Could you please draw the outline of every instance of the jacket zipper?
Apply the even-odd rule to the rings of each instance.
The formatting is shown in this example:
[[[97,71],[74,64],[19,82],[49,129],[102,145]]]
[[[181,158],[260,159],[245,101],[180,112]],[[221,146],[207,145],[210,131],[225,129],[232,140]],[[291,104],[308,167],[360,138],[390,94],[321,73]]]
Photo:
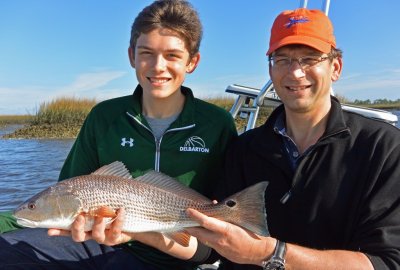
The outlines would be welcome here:
[[[145,125],[128,112],[126,112],[129,117],[130,117],[141,126],[143,127],[150,132],[153,136],[155,142],[156,150],[155,157],[154,170],[158,172],[160,171],[159,167],[160,165],[160,154],[161,156],[160,150],[160,146],[164,135],[169,132],[175,131],[179,131],[189,129],[195,127],[195,124],[193,124],[188,126],[177,128],[167,129],[158,141],[154,134],[150,128]]]
[[[313,150],[304,157],[304,158],[299,165],[296,170],[293,183],[291,187],[288,192],[287,192],[281,197],[280,202],[283,204],[285,204],[291,197],[295,189],[298,185],[299,184],[298,175],[299,172],[302,168],[304,164],[307,160],[309,156]],[[320,138],[318,141],[319,142],[320,142],[328,138],[336,135],[349,130],[348,128],[345,128],[336,132]]]

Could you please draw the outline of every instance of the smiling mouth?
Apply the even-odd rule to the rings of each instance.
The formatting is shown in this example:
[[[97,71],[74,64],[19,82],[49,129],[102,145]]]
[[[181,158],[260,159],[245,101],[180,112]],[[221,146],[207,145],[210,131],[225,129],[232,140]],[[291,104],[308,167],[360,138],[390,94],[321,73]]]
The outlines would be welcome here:
[[[167,82],[171,79],[167,78],[161,78],[147,77],[147,78],[151,83],[162,84]]]
[[[311,86],[286,86],[287,89],[291,91],[299,91],[304,90],[310,87]]]

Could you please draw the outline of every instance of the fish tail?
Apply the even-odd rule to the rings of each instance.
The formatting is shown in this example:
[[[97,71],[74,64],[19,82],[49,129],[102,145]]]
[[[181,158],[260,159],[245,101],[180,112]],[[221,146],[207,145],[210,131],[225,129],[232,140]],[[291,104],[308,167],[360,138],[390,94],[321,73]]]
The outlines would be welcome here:
[[[229,197],[222,202],[225,206],[231,209],[229,216],[226,220],[230,222],[245,228],[259,235],[264,236],[270,236],[267,223],[267,217],[265,205],[265,191],[269,182],[263,181],[249,187]]]

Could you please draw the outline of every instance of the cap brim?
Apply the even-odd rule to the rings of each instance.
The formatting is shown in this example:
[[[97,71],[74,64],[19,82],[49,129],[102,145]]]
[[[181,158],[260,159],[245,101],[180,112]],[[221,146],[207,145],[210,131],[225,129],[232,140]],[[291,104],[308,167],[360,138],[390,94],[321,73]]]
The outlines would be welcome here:
[[[320,40],[312,37],[306,36],[307,37],[301,36],[288,36],[271,45],[266,54],[269,55],[281,47],[288,45],[292,45],[297,44],[309,46],[315,49],[324,53],[328,53],[330,52],[332,48],[332,44]]]

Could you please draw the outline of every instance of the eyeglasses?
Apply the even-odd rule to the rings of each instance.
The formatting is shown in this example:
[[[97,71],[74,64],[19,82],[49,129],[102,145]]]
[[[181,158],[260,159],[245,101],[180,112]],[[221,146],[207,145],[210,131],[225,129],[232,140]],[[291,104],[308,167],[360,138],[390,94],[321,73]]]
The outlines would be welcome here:
[[[292,64],[294,61],[298,63],[303,71],[311,68],[319,63],[332,58],[331,54],[326,56],[305,56],[298,58],[292,58],[284,56],[273,56],[269,57],[269,61],[272,67],[278,69],[282,70],[285,69],[289,69]]]

